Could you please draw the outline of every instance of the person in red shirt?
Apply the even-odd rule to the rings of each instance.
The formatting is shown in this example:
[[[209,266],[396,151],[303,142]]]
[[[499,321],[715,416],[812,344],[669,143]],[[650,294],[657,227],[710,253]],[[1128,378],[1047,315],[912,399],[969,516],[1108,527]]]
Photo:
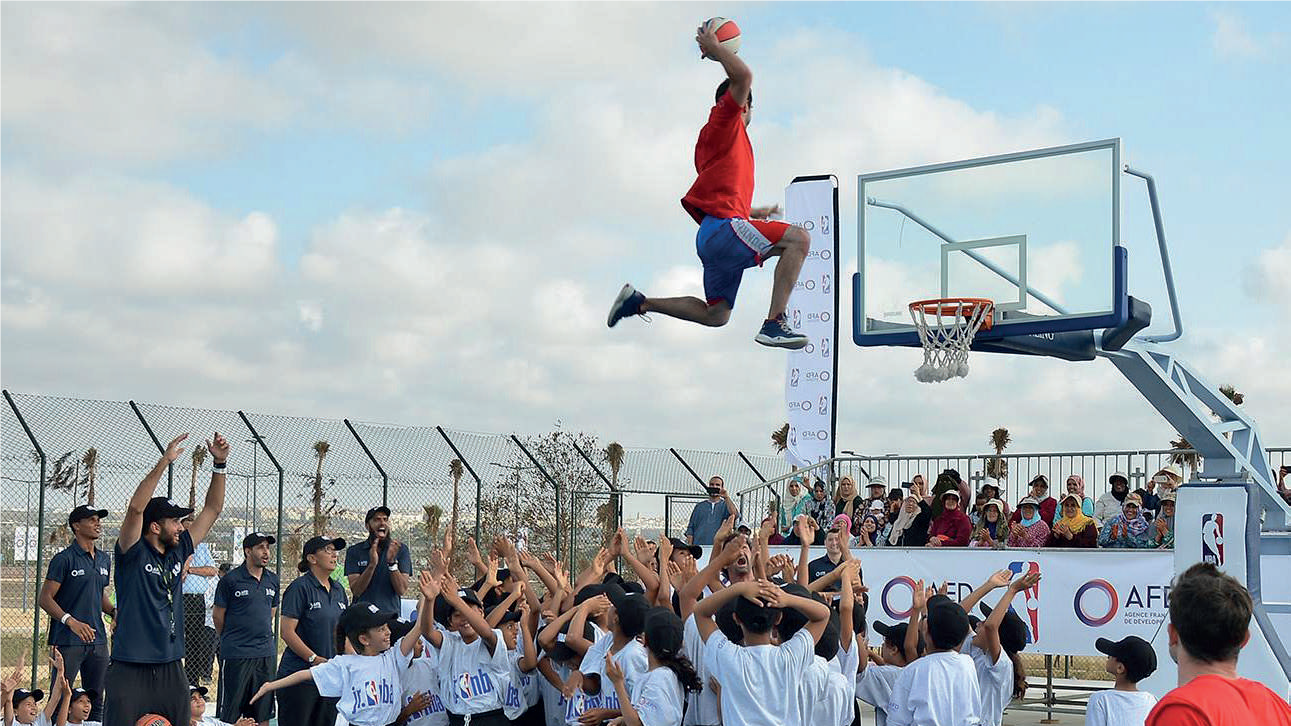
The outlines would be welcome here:
[[[680,203],[700,226],[695,245],[703,266],[704,300],[695,297],[649,298],[626,283],[612,305],[606,324],[612,328],[624,317],[654,312],[708,326],[719,327],[728,323],[744,270],[759,265],[770,257],[780,257],[776,265],[769,311],[754,341],[767,346],[794,349],[805,347],[809,339],[789,326],[784,312],[809,248],[810,235],[804,228],[768,219],[779,210],[778,206],[752,208],[754,157],[747,131],[752,105],[752,72],[741,59],[718,42],[714,27],[700,27],[696,39],[703,56],[721,63],[728,76],[717,89],[716,102],[695,146],[695,164],[698,177]]]
[[[1178,666],[1178,687],[1166,694],[1147,716],[1147,726],[1291,726],[1291,706],[1277,694],[1259,682],[1237,677],[1238,655],[1250,638],[1249,625],[1253,610],[1253,601],[1248,591],[1236,579],[1219,571],[1212,563],[1197,563],[1175,578],[1169,593],[1169,651]]]
[[[943,512],[933,520],[929,530],[929,539],[926,546],[947,546],[962,547],[967,546],[972,530],[972,525],[969,519],[960,509],[960,491],[956,489],[948,489],[942,493]]]

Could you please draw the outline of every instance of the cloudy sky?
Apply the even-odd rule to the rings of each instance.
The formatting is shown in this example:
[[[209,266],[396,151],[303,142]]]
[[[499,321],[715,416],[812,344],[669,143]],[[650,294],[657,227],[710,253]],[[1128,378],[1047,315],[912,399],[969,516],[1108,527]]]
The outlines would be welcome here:
[[[693,223],[677,203],[693,178],[692,148],[722,71],[696,56],[693,28],[709,14],[735,17],[756,79],[757,202],[776,202],[794,175],[831,172],[842,178],[844,273],[854,270],[856,173],[1115,136],[1123,137],[1129,162],[1157,175],[1188,332],[1176,349],[1214,381],[1238,386],[1271,444],[1291,445],[1291,328],[1277,307],[1291,303],[1291,151],[1285,132],[1291,113],[1291,7],[1285,4],[338,4],[4,4],[2,60],[3,384],[16,391],[447,426],[476,431],[539,431],[558,421],[633,445],[766,451],[769,432],[784,420],[784,354],[752,344],[770,286],[767,271],[749,273],[730,326],[710,331],[664,319],[604,328],[607,304],[626,279],[654,295],[698,293]],[[1174,433],[1109,365],[978,355],[969,381],[928,387],[913,380],[917,351],[845,347],[840,358],[839,448],[908,454],[980,451],[991,428],[1010,427],[1017,451],[1159,447]],[[1126,230],[1133,261],[1152,262],[1149,229]]]

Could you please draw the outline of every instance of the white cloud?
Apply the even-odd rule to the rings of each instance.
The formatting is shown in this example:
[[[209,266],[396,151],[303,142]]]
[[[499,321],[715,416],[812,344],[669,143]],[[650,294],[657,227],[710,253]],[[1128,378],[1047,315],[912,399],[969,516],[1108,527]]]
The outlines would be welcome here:
[[[1278,245],[1262,250],[1254,262],[1248,264],[1244,272],[1243,285],[1245,292],[1257,301],[1274,303],[1291,302],[1291,239],[1289,232]]]
[[[1240,60],[1259,59],[1267,57],[1275,50],[1279,48],[1284,40],[1284,34],[1276,32],[1258,34],[1250,30],[1242,18],[1230,12],[1219,11],[1213,13],[1214,28],[1211,39],[1213,49],[1220,57]]]

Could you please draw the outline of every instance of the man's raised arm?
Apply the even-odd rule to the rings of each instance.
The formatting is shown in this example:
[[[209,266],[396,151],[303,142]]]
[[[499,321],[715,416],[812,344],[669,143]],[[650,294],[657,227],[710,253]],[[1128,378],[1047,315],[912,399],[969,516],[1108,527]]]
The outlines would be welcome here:
[[[721,63],[730,81],[728,91],[737,105],[743,107],[748,99],[752,81],[752,73],[748,66],[733,52],[722,45],[716,36],[716,27],[708,24],[698,27],[696,40],[704,57]]]
[[[230,450],[230,445],[226,438],[215,432],[211,441],[205,443],[212,457],[214,467],[211,480],[202,510],[198,513],[188,531],[193,541],[194,547],[204,540],[222,511],[225,498],[226,476],[225,467]]]
[[[189,434],[182,434],[169,443],[162,457],[140,483],[129,500],[119,533],[117,543],[122,551],[128,550],[140,539],[142,532],[144,510],[156,489],[162,476],[170,465],[183,453],[184,449],[181,445],[187,438]]]

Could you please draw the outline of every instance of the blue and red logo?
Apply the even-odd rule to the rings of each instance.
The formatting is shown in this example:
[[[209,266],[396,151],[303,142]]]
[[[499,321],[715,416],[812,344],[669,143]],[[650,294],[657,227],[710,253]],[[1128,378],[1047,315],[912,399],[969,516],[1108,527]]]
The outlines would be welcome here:
[[[1076,591],[1073,604],[1076,616],[1081,622],[1090,627],[1099,627],[1108,623],[1115,617],[1119,606],[1119,598],[1115,589],[1108,581],[1101,579],[1096,579],[1085,583]],[[1091,610],[1085,603],[1086,594],[1092,591],[1099,591],[1104,594],[1108,602],[1107,608],[1104,613],[1098,609]]]
[[[911,614],[913,607],[913,599],[916,583],[914,579],[907,576],[898,576],[887,583],[881,592],[880,601],[885,612],[889,618],[898,621],[907,619]],[[893,590],[899,586],[909,590],[909,605],[903,610],[898,610],[891,605],[889,598]]]
[[[1026,614],[1018,613],[1028,625],[1029,643],[1039,642],[1039,593],[1040,583],[1038,582],[1033,586],[1020,593],[1024,600],[1021,604]],[[1008,569],[1013,572],[1015,578],[1040,573],[1040,564],[1035,561],[1016,561],[1009,564]],[[1018,612],[1018,605],[1011,605],[1010,609]]]
[[[1225,560],[1224,551],[1224,519],[1222,513],[1208,513],[1202,515],[1201,524],[1201,561],[1212,564],[1222,568]]]

